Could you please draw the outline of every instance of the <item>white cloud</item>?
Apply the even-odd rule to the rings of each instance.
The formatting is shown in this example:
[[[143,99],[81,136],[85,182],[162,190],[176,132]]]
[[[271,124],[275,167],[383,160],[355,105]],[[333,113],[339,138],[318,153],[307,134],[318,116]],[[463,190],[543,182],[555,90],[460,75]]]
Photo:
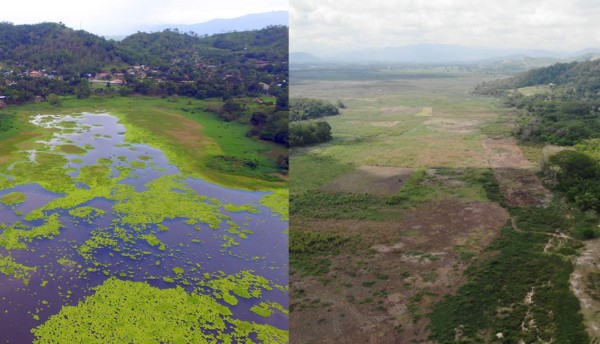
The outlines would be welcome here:
[[[471,0],[383,0],[375,1],[353,0],[321,1],[309,0],[290,0],[290,33],[291,51],[305,51],[328,54],[375,46],[397,46],[424,43],[437,43],[492,47],[519,48],[534,48],[558,50],[575,50],[600,45],[600,3],[592,0],[565,1],[561,0],[493,0],[489,1]]]

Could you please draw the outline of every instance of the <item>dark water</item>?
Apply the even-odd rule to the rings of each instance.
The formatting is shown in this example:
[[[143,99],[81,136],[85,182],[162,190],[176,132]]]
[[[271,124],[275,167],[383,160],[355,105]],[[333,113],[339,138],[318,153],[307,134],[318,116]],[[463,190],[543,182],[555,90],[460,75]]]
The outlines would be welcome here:
[[[172,288],[179,284],[191,293],[196,289],[194,281],[202,280],[204,273],[221,271],[228,275],[250,270],[275,284],[283,286],[288,285],[287,230],[288,223],[258,202],[266,193],[229,189],[194,178],[187,178],[184,183],[197,193],[227,203],[256,205],[258,213],[221,211],[243,229],[252,230],[247,239],[238,238],[223,230],[228,227],[223,220],[220,229],[214,230],[201,223],[198,229],[185,223],[185,218],[168,219],[162,222],[170,230],[157,232],[155,236],[165,244],[166,250],[162,251],[142,240],[129,244],[119,243],[121,252],[151,252],[131,258],[124,257],[110,247],[95,251],[94,260],[103,266],[96,271],[87,271],[94,267],[77,253],[77,246],[91,238],[93,231],[110,228],[117,219],[111,211],[114,202],[100,197],[83,204],[105,210],[106,214],[94,219],[92,224],[79,220],[76,226],[67,210],[58,210],[47,213],[58,213],[64,227],[59,235],[52,239],[33,240],[26,250],[6,250],[0,246],[0,256],[11,255],[15,262],[37,268],[26,286],[19,280],[0,274],[0,337],[2,343],[28,343],[34,339],[29,330],[41,324],[50,316],[59,312],[62,305],[75,305],[93,292],[92,288],[101,284],[112,275],[124,280],[145,281],[158,288]],[[177,167],[170,164],[162,152],[146,145],[125,145],[125,129],[115,117],[105,114],[85,114],[66,119],[80,124],[75,132],[57,133],[47,145],[67,144],[65,139],[78,146],[91,145],[95,147],[83,155],[65,155],[70,159],[81,158],[81,162],[70,162],[65,166],[76,169],[72,176],[76,176],[82,166],[96,164],[99,158],[111,158],[114,177],[120,175],[114,166],[129,166],[130,161],[146,162],[146,167],[134,169],[131,177],[119,182],[135,186],[136,191],[144,191],[146,183],[166,174],[179,174]],[[0,223],[11,225],[17,221],[38,226],[42,221],[27,223],[17,212],[27,213],[63,195],[49,192],[36,184],[27,184],[0,191],[0,196],[17,191],[27,194],[26,202],[12,206],[0,205]],[[287,329],[288,317],[276,310],[270,318],[262,318],[248,309],[264,300],[278,302],[288,309],[288,294],[275,288],[271,291],[264,291],[261,299],[239,299],[239,305],[229,307],[238,319],[273,325],[281,329]],[[161,276],[174,277],[172,270],[175,266],[185,268],[184,278],[193,283],[185,286],[179,278],[173,283],[163,281]],[[233,236],[240,245],[224,248],[223,235]],[[45,127],[61,128],[60,123],[43,123]],[[61,264],[56,261],[65,257],[75,264]],[[138,158],[142,155],[152,157],[147,162]],[[193,270],[197,262],[203,269]],[[118,160],[119,156],[126,157],[125,161]],[[34,319],[33,314],[39,315],[39,320]],[[10,170],[0,172],[10,175]],[[30,156],[35,159],[35,151]]]

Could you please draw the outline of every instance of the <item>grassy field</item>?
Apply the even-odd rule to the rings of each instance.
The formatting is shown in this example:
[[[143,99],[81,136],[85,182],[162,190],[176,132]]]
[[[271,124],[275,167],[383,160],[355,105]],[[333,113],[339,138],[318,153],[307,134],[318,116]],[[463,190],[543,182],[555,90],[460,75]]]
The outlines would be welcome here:
[[[245,136],[249,128],[241,124],[224,122],[213,114],[203,111],[209,102],[185,98],[119,97],[107,98],[94,97],[87,99],[63,99],[59,107],[53,106],[45,102],[13,107],[6,111],[16,114],[18,127],[2,134],[3,143],[0,147],[0,163],[9,160],[12,152],[27,147],[27,143],[39,139],[40,131],[27,122],[30,115],[38,113],[72,113],[105,111],[118,116],[128,129],[126,136],[128,141],[136,143],[145,143],[163,150],[172,163],[176,164],[184,173],[201,177],[209,181],[226,186],[255,190],[262,189],[274,189],[284,186],[286,182],[278,176],[279,171],[276,164],[276,157],[285,152],[285,148],[268,142],[262,142]]]
[[[318,97],[334,102],[341,100],[346,106],[341,115],[326,118],[332,127],[333,140],[324,144],[292,150],[290,160],[290,207],[291,341],[299,343],[327,342],[352,343],[358,338],[370,343],[475,342],[530,342],[537,338],[564,343],[583,343],[586,339],[578,302],[569,289],[569,277],[573,269],[571,261],[582,244],[569,236],[578,228],[593,223],[567,206],[550,200],[534,173],[546,154],[556,148],[541,146],[519,146],[510,137],[514,118],[511,113],[498,107],[494,100],[473,95],[470,90],[490,76],[451,70],[372,70],[351,70],[292,73],[291,97]],[[373,166],[405,168],[415,172],[399,186],[390,184],[391,192],[368,191],[369,184],[376,182],[376,174],[360,179],[358,173],[373,170]]]
[[[291,194],[304,192],[326,183],[343,174],[365,165],[421,168],[434,167],[483,167],[487,166],[480,144],[483,135],[476,130],[497,117],[493,101],[471,96],[465,93],[480,79],[445,77],[441,79],[382,81],[338,81],[334,82],[316,81],[301,81],[291,87],[291,96],[316,97],[332,101],[341,100],[347,106],[342,115],[327,118],[333,129],[333,140],[317,147],[296,149],[290,160]],[[448,85],[454,85],[459,91],[452,89],[448,95]],[[315,178],[307,177],[314,174]]]

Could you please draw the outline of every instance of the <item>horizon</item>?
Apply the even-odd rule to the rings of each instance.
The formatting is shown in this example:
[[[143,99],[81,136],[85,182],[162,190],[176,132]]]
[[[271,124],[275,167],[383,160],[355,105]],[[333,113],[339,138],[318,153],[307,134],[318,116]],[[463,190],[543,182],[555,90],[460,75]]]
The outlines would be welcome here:
[[[99,36],[109,37],[114,36],[125,36],[157,26],[168,25],[188,25],[203,24],[213,20],[238,18],[248,15],[284,11],[288,11],[287,0],[259,0],[251,2],[236,0],[223,0],[216,4],[191,2],[183,0],[129,0],[125,1],[109,0],[100,3],[69,0],[57,0],[51,3],[38,0],[25,0],[4,5],[3,12],[0,16],[0,22],[9,22],[15,25],[29,25],[46,22],[62,23],[66,26],[75,30],[83,30]]]

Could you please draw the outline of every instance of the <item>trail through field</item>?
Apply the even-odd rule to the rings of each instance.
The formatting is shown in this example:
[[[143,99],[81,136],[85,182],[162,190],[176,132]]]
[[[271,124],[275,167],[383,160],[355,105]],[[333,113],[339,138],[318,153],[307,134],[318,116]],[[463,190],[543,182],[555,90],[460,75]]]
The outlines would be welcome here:
[[[521,150],[514,139],[487,139],[482,144],[490,165],[494,171],[494,175],[500,187],[500,189],[506,201],[509,206],[544,206],[548,204],[552,198],[552,193],[544,187],[538,177],[535,175],[532,163],[526,159]]]
[[[600,343],[600,246],[600,239],[590,240],[585,242],[585,247],[581,255],[574,261],[574,270],[570,278],[571,288],[576,297],[580,300],[581,310],[584,316],[584,321],[592,343]]]

